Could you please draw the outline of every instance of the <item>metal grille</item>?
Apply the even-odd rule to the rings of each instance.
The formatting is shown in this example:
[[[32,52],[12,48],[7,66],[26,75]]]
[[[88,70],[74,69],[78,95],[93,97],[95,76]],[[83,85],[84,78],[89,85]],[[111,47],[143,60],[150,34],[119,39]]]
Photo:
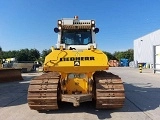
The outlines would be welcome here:
[[[61,27],[64,29],[91,29],[91,26],[86,25],[88,26],[79,26],[69,25],[65,25]]]

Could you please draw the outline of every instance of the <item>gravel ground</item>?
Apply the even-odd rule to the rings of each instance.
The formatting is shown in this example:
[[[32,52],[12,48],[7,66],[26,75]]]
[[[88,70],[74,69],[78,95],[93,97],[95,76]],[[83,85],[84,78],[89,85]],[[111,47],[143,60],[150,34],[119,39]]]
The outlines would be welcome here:
[[[100,119],[123,120],[160,120],[160,74],[153,74],[151,69],[143,69],[143,73],[139,73],[138,69],[123,67],[124,68],[119,67],[117,68],[113,67],[109,71],[120,76],[124,82],[126,98],[124,107],[122,109],[112,110],[96,110],[91,102],[82,103],[79,107],[75,107],[70,103],[60,103],[60,109],[56,111],[41,112],[41,113],[34,110],[30,110],[27,104],[27,92],[29,83],[32,78],[41,74],[42,73],[23,73],[22,75],[25,81],[4,83],[0,83],[0,120],[96,120]]]

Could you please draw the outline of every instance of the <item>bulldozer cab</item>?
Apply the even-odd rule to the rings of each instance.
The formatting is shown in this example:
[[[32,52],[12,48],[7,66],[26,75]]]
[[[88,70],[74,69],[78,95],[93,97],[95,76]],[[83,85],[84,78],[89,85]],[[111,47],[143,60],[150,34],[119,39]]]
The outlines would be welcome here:
[[[71,45],[86,45],[92,43],[92,37],[91,30],[75,30],[77,31],[69,30],[64,30],[62,31],[62,35],[61,39],[62,37],[61,42],[62,44]]]
[[[67,50],[68,49],[72,48],[77,49],[89,49],[91,45],[95,47],[93,48],[96,48],[95,38],[95,34],[98,33],[99,29],[97,28],[95,28],[95,21],[93,20],[79,20],[77,16],[75,16],[73,20],[73,18],[63,18],[62,20],[58,20],[58,28],[55,28],[54,30],[57,34],[58,32],[58,40],[56,45],[58,49],[60,46],[64,46],[62,47]]]

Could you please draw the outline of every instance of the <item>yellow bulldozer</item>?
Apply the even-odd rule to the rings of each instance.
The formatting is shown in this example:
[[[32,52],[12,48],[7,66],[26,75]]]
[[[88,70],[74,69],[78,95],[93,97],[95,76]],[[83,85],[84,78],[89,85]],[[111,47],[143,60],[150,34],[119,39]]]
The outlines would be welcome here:
[[[96,109],[106,109],[119,108],[123,107],[125,98],[124,88],[123,83],[120,77],[109,72],[106,72],[109,68],[107,56],[100,50],[97,47],[95,40],[95,36],[100,30],[96,28],[94,20],[79,20],[78,15],[73,18],[64,18],[58,21],[58,27],[54,28],[54,32],[58,34],[58,40],[55,48],[52,47],[52,52],[46,56],[43,68],[43,70],[45,73],[40,76],[33,78],[30,83],[28,90],[28,104],[31,109],[38,110],[55,110],[59,108],[58,105],[59,101],[62,102],[68,102],[73,103],[74,106],[79,106],[81,102],[94,101]]]

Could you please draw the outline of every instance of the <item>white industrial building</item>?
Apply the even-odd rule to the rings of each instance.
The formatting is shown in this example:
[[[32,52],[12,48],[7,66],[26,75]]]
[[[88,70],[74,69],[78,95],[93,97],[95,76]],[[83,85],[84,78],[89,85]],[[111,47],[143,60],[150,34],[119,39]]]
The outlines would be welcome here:
[[[159,71],[160,69],[160,29],[151,33],[141,37],[135,40],[134,41],[134,59],[135,63],[144,63],[149,64],[154,66],[151,67],[153,67],[155,71],[153,72]]]

